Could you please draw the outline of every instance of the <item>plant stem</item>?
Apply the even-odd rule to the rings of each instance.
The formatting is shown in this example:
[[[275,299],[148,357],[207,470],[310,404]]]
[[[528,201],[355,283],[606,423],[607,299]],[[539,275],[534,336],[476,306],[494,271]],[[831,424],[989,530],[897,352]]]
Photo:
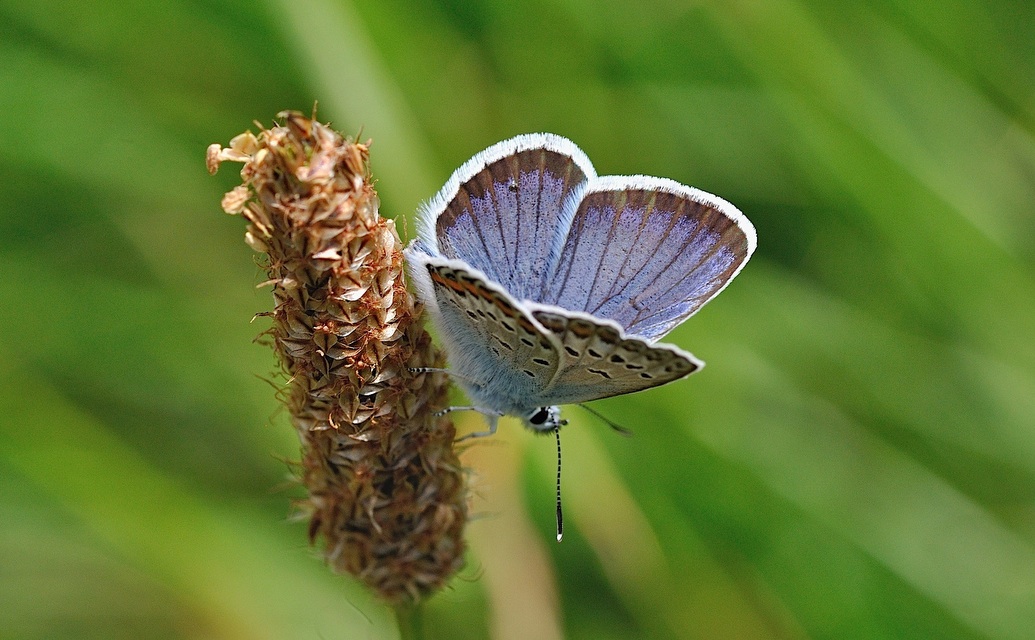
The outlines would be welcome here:
[[[420,640],[424,637],[422,621],[422,604],[399,604],[394,607],[399,628],[400,636],[400,640]]]

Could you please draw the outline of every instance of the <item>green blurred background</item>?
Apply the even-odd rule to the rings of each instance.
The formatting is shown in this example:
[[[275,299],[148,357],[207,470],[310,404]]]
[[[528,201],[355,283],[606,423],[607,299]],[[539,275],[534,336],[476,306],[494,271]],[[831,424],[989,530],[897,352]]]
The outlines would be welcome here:
[[[391,614],[347,578],[332,576],[305,542],[305,524],[288,521],[297,439],[274,398],[272,352],[252,340],[267,325],[250,319],[272,303],[239,220],[220,213],[220,195],[238,182],[234,164],[208,177],[203,151],[286,108],[312,110],[344,132],[369,137],[383,210],[408,235],[414,210],[469,156],[504,137],[542,129],[571,137],[603,174],[643,173],[670,177],[720,195],[742,208],[758,228],[759,251],[729,290],[669,337],[710,364],[700,375],[660,389],[594,404],[637,435],[627,441],[575,408],[565,442],[567,533],[561,546],[553,542],[553,444],[509,422],[462,457],[477,473],[468,568],[427,607],[429,638],[944,638],[1021,640],[1035,637],[1035,7],[1030,1],[876,0],[862,5],[831,0],[590,2],[377,0],[83,2],[3,0],[0,17],[0,638],[393,638]]]

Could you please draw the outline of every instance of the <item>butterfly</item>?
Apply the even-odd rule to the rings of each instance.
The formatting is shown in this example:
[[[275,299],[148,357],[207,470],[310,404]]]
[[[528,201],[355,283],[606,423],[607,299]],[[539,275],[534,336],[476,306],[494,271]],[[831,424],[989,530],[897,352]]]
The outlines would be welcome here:
[[[553,134],[525,134],[495,144],[464,163],[420,210],[418,237],[404,252],[417,297],[425,304],[445,346],[451,374],[474,404],[468,408],[485,414],[489,429],[471,436],[495,434],[500,416],[516,416],[535,432],[557,432],[562,424],[559,405],[579,404],[656,387],[696,372],[704,363],[677,346],[656,342],[723,290],[745,265],[757,245],[754,227],[738,209],[718,197],[667,179],[644,176],[597,176],[586,154],[568,139]]]

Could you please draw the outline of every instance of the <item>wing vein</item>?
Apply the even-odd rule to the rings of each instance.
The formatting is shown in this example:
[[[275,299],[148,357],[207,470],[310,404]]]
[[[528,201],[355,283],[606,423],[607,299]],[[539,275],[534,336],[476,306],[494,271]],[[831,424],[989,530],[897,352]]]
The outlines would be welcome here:
[[[624,282],[620,282],[621,275],[632,256],[646,226],[655,202],[653,198],[650,206],[646,208],[637,229],[636,235],[619,268],[616,272],[617,276],[611,286],[607,294],[593,310],[591,313],[596,313],[609,301],[616,297],[629,286],[634,277],[627,278]],[[620,284],[620,289],[616,292],[614,288]]]

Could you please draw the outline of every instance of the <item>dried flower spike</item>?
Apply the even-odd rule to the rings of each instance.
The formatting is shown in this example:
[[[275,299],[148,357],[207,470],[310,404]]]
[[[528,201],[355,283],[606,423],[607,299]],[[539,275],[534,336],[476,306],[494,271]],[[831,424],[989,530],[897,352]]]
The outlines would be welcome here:
[[[454,428],[448,419],[433,416],[444,403],[447,384],[442,375],[410,374],[410,368],[441,366],[441,357],[431,343],[403,281],[401,244],[392,222],[379,217],[377,198],[368,174],[368,146],[345,140],[331,129],[296,112],[282,112],[283,126],[237,136],[228,148],[211,145],[206,164],[213,174],[222,161],[243,161],[242,184],[224,196],[223,209],[248,220],[246,241],[254,250],[265,253],[275,301],[271,334],[280,361],[289,378],[288,406],[302,444],[302,479],[309,496],[300,506],[310,518],[310,541],[323,537],[325,559],[334,569],[355,575],[388,602],[414,604],[444,585],[463,563],[466,498],[463,473],[453,448]]]

